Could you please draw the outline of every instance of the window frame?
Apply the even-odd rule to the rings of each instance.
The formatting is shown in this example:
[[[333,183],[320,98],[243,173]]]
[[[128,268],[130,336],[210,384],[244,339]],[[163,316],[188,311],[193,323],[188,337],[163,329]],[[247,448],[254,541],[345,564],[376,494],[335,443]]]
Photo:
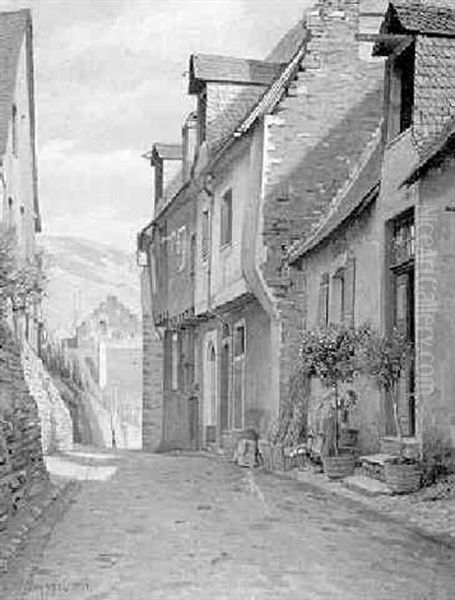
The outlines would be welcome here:
[[[11,109],[12,121],[12,153],[15,158],[19,157],[18,156],[18,116],[17,105],[13,104]]]
[[[232,329],[233,337],[232,349],[231,354],[233,363],[232,376],[231,398],[229,414],[229,422],[231,430],[242,430],[245,426],[245,389],[246,367],[247,339],[246,320],[243,318],[235,322]],[[236,366],[240,364],[241,370],[241,392],[241,423],[239,428],[238,425],[235,421],[236,413],[236,396],[235,398],[237,370]],[[241,328],[243,329],[243,345],[242,352],[237,354],[236,348],[237,344],[237,330]]]
[[[318,322],[320,327],[326,327],[329,325],[330,313],[330,275],[326,272],[321,275],[319,284],[318,315]]]
[[[220,206],[220,248],[230,247],[232,244],[233,232],[233,192],[231,186],[225,190],[221,197]]]
[[[210,209],[205,207],[202,211],[201,226],[201,259],[203,263],[207,263],[210,257],[210,247],[211,243],[210,238]]]
[[[170,389],[173,391],[177,391],[179,387],[179,336],[177,331],[173,331],[171,334],[170,346],[171,346],[170,356],[171,366]]]

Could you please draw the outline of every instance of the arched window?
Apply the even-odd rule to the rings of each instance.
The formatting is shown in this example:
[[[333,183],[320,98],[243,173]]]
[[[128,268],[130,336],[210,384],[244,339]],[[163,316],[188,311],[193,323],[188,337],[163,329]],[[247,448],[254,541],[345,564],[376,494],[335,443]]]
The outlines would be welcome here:
[[[228,323],[224,323],[222,333],[223,339],[226,339],[230,337],[230,327]]]

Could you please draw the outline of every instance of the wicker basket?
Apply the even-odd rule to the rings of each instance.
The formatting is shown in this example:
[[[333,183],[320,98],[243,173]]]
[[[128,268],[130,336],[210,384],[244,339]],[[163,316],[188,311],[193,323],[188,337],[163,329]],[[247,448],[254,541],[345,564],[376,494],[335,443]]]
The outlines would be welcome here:
[[[329,479],[340,479],[352,475],[354,472],[356,460],[355,455],[350,453],[342,454],[336,456],[325,456],[322,458],[324,471]]]

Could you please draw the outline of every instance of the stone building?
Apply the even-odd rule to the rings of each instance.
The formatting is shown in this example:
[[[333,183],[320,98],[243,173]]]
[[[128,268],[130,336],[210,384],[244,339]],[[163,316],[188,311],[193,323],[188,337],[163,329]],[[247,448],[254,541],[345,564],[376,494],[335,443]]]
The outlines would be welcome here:
[[[90,389],[98,391],[96,395],[88,395],[92,417],[96,422],[97,428],[101,435],[101,443],[108,446],[115,446],[121,448],[140,448],[142,444],[141,428],[142,424],[142,384],[141,380],[142,362],[142,334],[140,319],[134,314],[114,296],[110,295],[77,327],[75,339],[67,347],[67,352],[77,358],[86,379],[90,380],[93,385]]]
[[[43,460],[43,452],[68,449],[72,443],[72,426],[68,411],[37,356],[42,324],[39,293],[19,294],[7,298],[3,284],[0,330],[1,345],[0,352],[0,530],[6,526],[8,519],[20,506],[25,495],[32,496],[37,484],[46,482],[47,476]],[[29,9],[15,12],[0,13],[0,233],[2,245],[2,276],[4,285],[10,258],[14,266],[10,273],[21,272],[25,266],[36,268],[35,236],[41,229],[37,184],[35,141],[35,117],[32,22]]]
[[[295,244],[290,253],[290,260],[303,279],[306,292],[305,327],[311,328],[330,323],[357,325],[368,322],[383,333],[396,326],[405,332],[415,348],[415,355],[400,387],[398,414],[404,438],[400,443],[390,402],[363,378],[355,386],[358,399],[354,420],[360,431],[361,448],[366,452],[396,452],[402,442],[410,452],[418,452],[426,441],[440,440],[447,446],[455,447],[453,376],[450,357],[454,334],[453,327],[454,235],[452,222],[454,181],[453,172],[453,141],[455,110],[455,6],[441,2],[439,7],[426,3],[409,5],[391,2],[376,40],[374,54],[386,57],[384,75],[385,89],[382,124],[341,193],[335,196],[331,210],[326,214],[313,234]],[[313,400],[319,394],[313,389]]]
[[[382,115],[383,66],[381,59],[372,59],[356,36],[362,28],[378,27],[384,2],[320,1],[281,41],[263,61],[204,55],[192,55],[189,67],[189,93],[196,97],[196,110],[185,123],[182,139],[182,169],[165,191],[158,190],[155,220],[140,234],[140,247],[149,277],[154,321],[164,340],[164,400],[159,409],[164,412],[164,422],[181,423],[169,439],[164,427],[164,440],[175,445],[192,445],[195,429],[199,444],[228,443],[235,432],[251,426],[263,434],[287,397],[290,370],[296,351],[297,333],[305,314],[305,289],[298,277],[291,280],[286,259],[289,247],[297,240],[310,234],[365,154],[365,148],[375,142]],[[170,405],[168,388],[179,401],[167,416]]]

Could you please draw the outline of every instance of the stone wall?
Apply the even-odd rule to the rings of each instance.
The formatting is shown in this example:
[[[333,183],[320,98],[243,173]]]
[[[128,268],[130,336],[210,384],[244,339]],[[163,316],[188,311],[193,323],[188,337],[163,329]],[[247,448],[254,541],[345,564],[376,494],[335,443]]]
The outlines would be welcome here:
[[[24,341],[22,353],[22,363],[25,380],[29,391],[36,403],[41,424],[41,437],[43,453],[47,454],[57,451],[65,451],[71,449],[73,442],[73,427],[70,413],[52,379],[45,369],[41,360]]]
[[[141,279],[143,315],[142,314],[143,329],[142,378],[142,448],[146,451],[155,451],[160,445],[162,440],[163,422],[163,345],[157,334],[153,322],[149,275],[144,268]]]
[[[43,459],[39,416],[37,406],[29,391],[23,375],[20,352],[8,331],[2,327],[0,331],[1,340],[0,349],[0,531],[6,527],[9,519],[17,510],[28,495],[33,493],[35,487],[47,482],[48,478]]]

